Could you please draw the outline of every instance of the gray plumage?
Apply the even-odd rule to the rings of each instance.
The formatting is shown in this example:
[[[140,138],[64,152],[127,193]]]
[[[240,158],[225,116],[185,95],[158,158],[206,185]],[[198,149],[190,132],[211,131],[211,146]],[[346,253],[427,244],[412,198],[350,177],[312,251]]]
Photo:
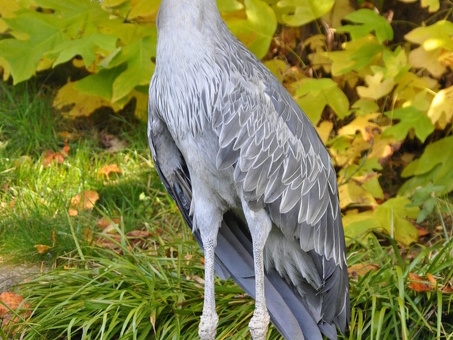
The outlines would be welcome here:
[[[281,84],[261,62],[232,35],[220,17],[214,0],[162,0],[157,22],[158,36],[156,68],[150,87],[148,134],[155,166],[167,190],[177,203],[187,224],[191,227],[198,241],[205,251],[206,269],[205,303],[200,330],[200,338],[211,339],[217,323],[211,273],[213,267],[221,278],[231,277],[252,296],[256,298],[256,316],[259,326],[252,321],[250,325],[254,339],[261,339],[266,329],[266,305],[272,321],[286,339],[322,339],[321,332],[331,339],[337,338],[336,325],[344,334],[348,329],[350,314],[348,281],[343,230],[339,205],[335,172],[328,154],[311,123]],[[264,262],[265,276],[261,281],[260,269]],[[215,323],[213,331],[208,323]]]

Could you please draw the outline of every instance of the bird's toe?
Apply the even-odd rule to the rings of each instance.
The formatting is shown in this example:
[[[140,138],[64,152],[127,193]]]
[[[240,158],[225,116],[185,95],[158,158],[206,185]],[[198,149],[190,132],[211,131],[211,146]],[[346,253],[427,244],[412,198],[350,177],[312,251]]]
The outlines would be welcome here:
[[[212,313],[214,314],[203,314],[201,317],[200,321],[198,335],[199,333],[200,340],[213,340],[215,339],[217,324],[218,326],[218,317],[216,313]]]
[[[255,310],[254,314],[249,324],[249,327],[251,335],[253,340],[265,340],[267,335],[268,327],[270,320],[269,314],[268,314],[267,310],[261,311]]]

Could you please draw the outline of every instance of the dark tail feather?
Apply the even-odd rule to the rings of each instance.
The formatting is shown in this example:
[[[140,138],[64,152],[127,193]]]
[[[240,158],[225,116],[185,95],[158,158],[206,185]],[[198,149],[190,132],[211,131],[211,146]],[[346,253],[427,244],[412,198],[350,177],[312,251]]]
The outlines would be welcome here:
[[[282,279],[275,270],[266,273],[265,284],[266,304],[273,324],[284,337],[289,340],[298,339],[309,339],[318,340],[323,338],[317,324],[300,300],[300,296]],[[242,288],[251,296],[255,299],[255,279],[252,246],[251,240],[246,228],[242,224],[233,214],[226,214],[222,226],[219,231],[218,239],[216,249],[216,259],[223,271],[227,271],[236,283]]]
[[[274,269],[266,273],[265,286],[266,303],[271,321],[280,333],[288,340],[318,340],[322,339],[320,327],[307,310],[300,296]],[[246,293],[255,299],[255,279],[252,243],[248,229],[233,213],[226,213],[219,232],[215,252],[215,267],[216,275],[223,279],[232,278]],[[189,214],[191,195],[177,184],[169,192],[176,202],[187,225],[193,230],[192,218]],[[194,235],[199,245],[203,248],[201,238],[198,231],[194,231]]]

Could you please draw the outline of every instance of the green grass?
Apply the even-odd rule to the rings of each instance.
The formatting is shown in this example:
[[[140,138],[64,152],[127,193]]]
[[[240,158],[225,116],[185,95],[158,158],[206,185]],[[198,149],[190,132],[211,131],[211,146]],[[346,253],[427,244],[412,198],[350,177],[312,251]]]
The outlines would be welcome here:
[[[201,252],[183,224],[175,206],[164,192],[151,164],[145,124],[116,115],[100,114],[93,119],[70,122],[64,120],[51,109],[52,91],[32,82],[13,87],[0,84],[0,202],[6,206],[0,208],[0,255],[11,261],[43,261],[57,268],[16,287],[31,305],[31,319],[17,322],[10,328],[0,329],[0,338],[49,339],[196,339],[203,298]],[[392,240],[382,235],[370,237],[365,245],[356,243],[348,249],[348,265],[369,264],[375,267],[362,276],[352,275],[350,282],[352,314],[350,335],[341,339],[453,339],[452,294],[441,293],[441,288],[453,282],[453,240],[445,241],[443,228],[451,233],[451,219],[443,220],[442,229],[427,242],[405,249],[399,248]],[[218,339],[248,339],[248,323],[253,312],[253,302],[231,281],[216,280],[216,299],[219,318]],[[84,237],[84,231],[101,232],[95,225],[101,217],[120,218],[116,231],[121,237],[114,250],[101,248]],[[82,212],[78,217],[68,217],[70,198],[84,190],[96,190],[100,197],[93,210]],[[62,164],[42,167],[42,154],[47,150],[59,151],[65,140],[57,135],[63,131],[78,133],[80,137],[69,142],[70,152]],[[418,293],[409,288],[411,272],[425,277],[428,272],[436,278],[438,286],[432,291]],[[128,143],[125,149],[111,153],[103,147],[99,136],[102,129]],[[140,248],[129,243],[125,233],[136,229],[149,231],[154,237],[146,239]],[[98,174],[101,167],[115,163],[123,170],[121,175],[112,174],[110,180]],[[34,246],[38,244],[52,245],[52,232],[56,237],[55,245],[47,254],[39,254]],[[267,338],[280,339],[278,332],[272,326]]]
[[[157,196],[162,200],[167,200],[160,183],[152,167],[146,133],[146,124],[135,121],[131,122],[118,116],[114,117],[105,115],[102,128],[128,144],[125,149],[112,153],[107,151],[100,142],[99,129],[86,123],[65,121],[51,109],[52,92],[32,83],[28,83],[14,87],[8,87],[0,83],[2,88],[0,100],[0,200],[6,207],[0,208],[0,255],[7,256],[10,260],[26,258],[36,260],[53,260],[66,252],[74,249],[74,242],[69,226],[68,211],[72,197],[85,190],[96,190],[100,197],[95,210],[82,212],[79,217],[69,218],[79,238],[85,228],[95,229],[97,220],[102,216],[113,217],[121,217],[126,231],[143,228],[146,223],[161,223],[159,217],[163,204],[157,204],[155,199],[143,200],[143,197]],[[64,139],[58,136],[58,132],[67,131],[80,134],[80,138],[69,142],[70,149],[69,155],[62,164],[54,164],[48,167],[43,167],[42,156],[47,149],[57,153],[64,145]],[[115,163],[122,171],[120,175],[110,174],[110,181],[98,173],[102,167]],[[52,234],[55,230],[56,240],[55,247],[47,254],[39,255],[33,245],[40,244],[52,245]],[[177,227],[180,231],[181,224],[178,219]],[[83,129],[76,129],[76,125],[82,125]]]

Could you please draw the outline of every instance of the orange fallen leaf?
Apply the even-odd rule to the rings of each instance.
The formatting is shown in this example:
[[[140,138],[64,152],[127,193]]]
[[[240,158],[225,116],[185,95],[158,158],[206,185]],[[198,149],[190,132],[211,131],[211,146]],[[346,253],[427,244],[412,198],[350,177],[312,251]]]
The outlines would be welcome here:
[[[418,236],[421,237],[425,236],[429,234],[429,230],[425,229],[426,228],[417,227]]]
[[[1,324],[2,330],[9,334],[10,331],[10,326],[15,323],[19,321],[20,317],[25,318],[29,317],[31,313],[29,309],[30,305],[25,301],[22,296],[9,292],[3,292],[0,296],[0,300],[10,308],[5,307],[3,304],[0,304],[0,318],[2,318],[2,322]],[[21,309],[27,309],[21,316],[16,316],[18,312],[19,305]],[[13,335],[16,333],[17,329],[11,331]],[[16,311],[16,314],[10,312],[10,309]]]
[[[78,215],[78,211],[76,209],[70,208],[68,212],[69,216],[73,217]]]
[[[89,190],[87,190],[71,198],[71,203],[69,212],[70,216],[77,216],[78,212],[82,210],[90,210],[92,209],[99,198],[99,194],[95,191]]]
[[[431,284],[427,284],[425,279],[418,275],[414,273],[409,273],[409,277],[412,282],[407,286],[416,292],[424,292],[433,290],[433,288]]]
[[[65,158],[68,156],[70,148],[67,143],[68,139],[65,140],[65,145],[60,152],[54,152],[50,150],[46,150],[43,154],[43,158],[42,162],[45,167],[52,165],[54,163],[62,164],[63,163]]]
[[[102,217],[104,218],[99,219],[97,223],[97,226],[101,228],[101,229],[105,229],[111,226],[113,221],[113,224],[118,225],[119,225],[119,218],[113,218],[109,219]]]
[[[19,306],[22,302],[24,299],[23,297],[17,294],[9,292],[4,292],[0,294],[0,301],[1,301],[5,304],[11,309],[13,310],[17,310]],[[2,304],[0,304],[0,317],[4,317],[6,314],[10,313],[10,310]],[[24,308],[28,308],[29,304],[25,301],[22,305],[21,307]]]
[[[62,154],[63,154],[67,157],[69,153],[70,147],[68,145],[68,138],[65,139],[65,144],[63,148],[62,149]]]
[[[201,257],[200,260],[201,263],[204,267],[205,263],[204,257]]]
[[[109,181],[109,174],[112,173],[122,173],[121,169],[118,168],[117,164],[113,164],[111,165],[107,165],[102,168],[99,172],[100,175],[105,175]]]
[[[442,293],[449,294],[453,294],[453,288],[449,285],[447,285],[443,287],[442,292]]]
[[[38,253],[41,254],[46,254],[51,248],[50,246],[46,245],[39,244],[34,246],[37,250]]]
[[[432,274],[428,273],[427,274],[427,278],[430,283],[434,286],[437,284],[437,280],[436,279]]]

